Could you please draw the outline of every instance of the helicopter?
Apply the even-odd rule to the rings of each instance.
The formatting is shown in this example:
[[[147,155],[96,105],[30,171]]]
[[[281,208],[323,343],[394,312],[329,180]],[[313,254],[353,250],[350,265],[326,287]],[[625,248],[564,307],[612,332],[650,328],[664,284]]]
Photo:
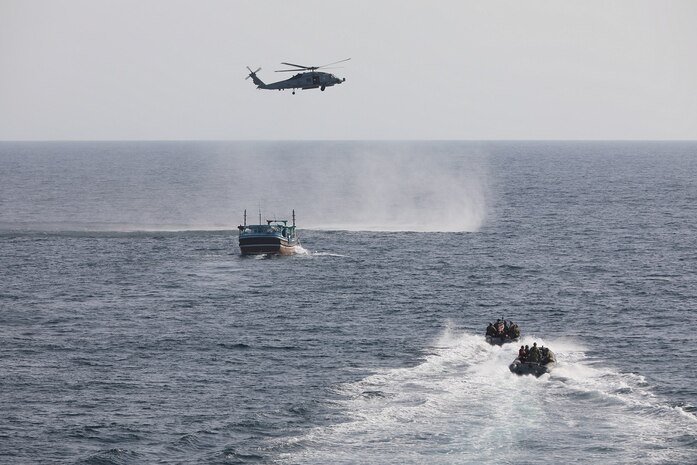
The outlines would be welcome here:
[[[280,63],[287,66],[295,67],[291,69],[276,70],[276,72],[295,72],[299,73],[288,79],[267,84],[262,81],[257,75],[261,68],[253,71],[247,66],[250,73],[245,79],[251,78],[258,89],[275,90],[293,89],[292,94],[295,94],[295,89],[300,89],[305,90],[319,88],[323,91],[328,87],[345,82],[345,78],[341,79],[329,73],[316,71],[320,69],[350,60],[350,58],[320,66],[306,66],[284,62]]]

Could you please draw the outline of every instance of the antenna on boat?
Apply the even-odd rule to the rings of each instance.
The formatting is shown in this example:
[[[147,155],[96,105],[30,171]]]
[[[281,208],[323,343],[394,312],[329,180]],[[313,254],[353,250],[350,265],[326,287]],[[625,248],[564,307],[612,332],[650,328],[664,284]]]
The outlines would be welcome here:
[[[259,205],[259,223],[257,224],[262,224],[262,218],[261,209]]]
[[[293,208],[292,213],[292,223],[294,228],[296,224],[295,223],[295,211]]]
[[[247,212],[245,208],[244,213],[244,226],[246,226],[247,220]]]

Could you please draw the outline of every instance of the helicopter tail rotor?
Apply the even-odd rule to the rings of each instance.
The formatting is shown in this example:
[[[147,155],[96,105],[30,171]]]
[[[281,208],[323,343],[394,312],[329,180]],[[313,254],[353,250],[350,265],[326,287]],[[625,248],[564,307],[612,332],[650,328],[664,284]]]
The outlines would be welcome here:
[[[249,66],[247,66],[247,70],[248,69],[250,73],[245,79],[249,79],[250,77],[254,77],[258,71],[259,72],[261,69],[261,67],[258,68],[254,71],[253,72]]]
[[[265,88],[263,87],[267,85],[257,77],[256,73],[260,71],[261,67],[257,68],[254,72],[247,65],[247,69],[248,69],[250,73],[245,79],[249,79],[251,77],[254,83],[255,84],[260,88]]]

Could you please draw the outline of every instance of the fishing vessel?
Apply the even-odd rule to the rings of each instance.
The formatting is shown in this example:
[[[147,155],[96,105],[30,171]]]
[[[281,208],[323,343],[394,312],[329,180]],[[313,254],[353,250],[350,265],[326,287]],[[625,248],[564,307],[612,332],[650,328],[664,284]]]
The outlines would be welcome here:
[[[277,255],[291,255],[297,252],[300,247],[300,244],[296,229],[295,218],[295,211],[292,212],[292,224],[288,226],[288,220],[282,219],[267,219],[265,224],[261,224],[261,213],[259,219],[259,224],[247,225],[247,212],[245,209],[244,214],[244,221],[243,225],[238,226],[239,232],[239,246],[242,255],[279,254]]]

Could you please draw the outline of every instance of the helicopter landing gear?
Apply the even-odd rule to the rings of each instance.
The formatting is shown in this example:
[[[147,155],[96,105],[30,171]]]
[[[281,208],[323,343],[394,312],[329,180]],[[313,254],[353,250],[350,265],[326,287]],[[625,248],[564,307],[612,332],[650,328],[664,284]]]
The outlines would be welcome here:
[[[293,89],[292,94],[295,95],[295,90],[294,91]]]
[[[323,91],[325,90],[325,86],[321,86],[320,90],[321,88],[321,91]]]

